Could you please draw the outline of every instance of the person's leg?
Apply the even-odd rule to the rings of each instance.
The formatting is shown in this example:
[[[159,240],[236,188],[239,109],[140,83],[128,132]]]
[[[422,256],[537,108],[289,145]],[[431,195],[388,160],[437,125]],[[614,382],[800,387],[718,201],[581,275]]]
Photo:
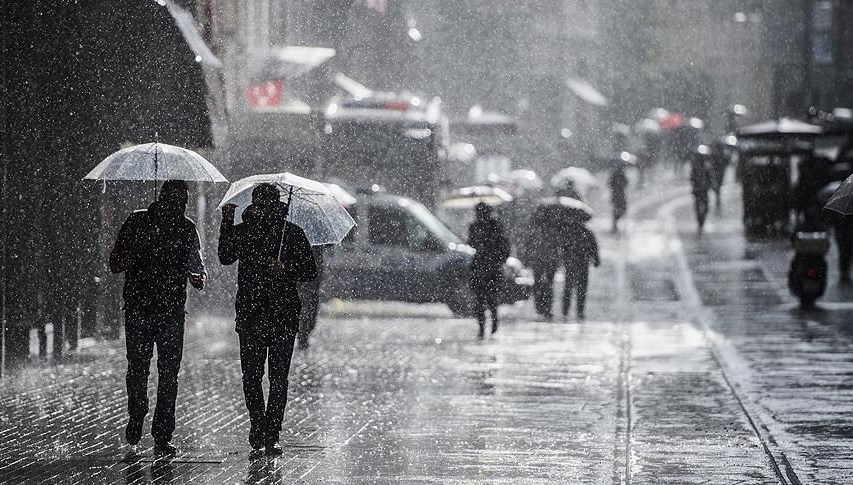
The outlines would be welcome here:
[[[152,434],[156,445],[161,446],[170,443],[175,426],[175,409],[178,387],[178,376],[182,357],[185,319],[184,314],[162,316],[157,323],[158,329],[155,339],[157,347],[157,362],[158,380],[157,399],[152,426]]]
[[[266,408],[262,385],[262,381],[264,373],[264,366],[267,356],[268,348],[259,339],[246,335],[240,335],[239,340],[243,390],[246,404],[250,419],[250,425],[249,442],[252,448],[258,449],[264,447],[264,434],[266,427],[265,410]]]
[[[266,426],[264,444],[268,450],[278,443],[288,396],[288,380],[289,372],[296,334],[296,328],[291,328],[294,322],[287,322],[288,327],[283,336],[277,338],[275,343],[270,345],[268,358],[270,390],[268,404],[266,411]]]
[[[546,286],[545,281],[545,272],[543,268],[537,267],[534,270],[534,284],[532,289],[534,298],[534,305],[536,313],[542,315],[546,313],[544,302],[544,298]]]
[[[585,318],[585,303],[587,294],[588,280],[588,265],[586,265],[577,269],[577,278],[576,282],[577,294],[577,315],[579,319]]]
[[[571,305],[572,291],[574,290],[576,278],[576,271],[572,263],[565,263],[565,272],[564,285],[562,299],[562,315],[567,316]]]
[[[547,318],[552,318],[553,298],[553,288],[554,278],[556,270],[556,266],[554,267],[548,268],[544,276],[543,306],[544,311],[543,315]]]
[[[472,291],[475,297],[475,308],[474,308],[479,330],[478,335],[479,338],[484,338],[486,315],[485,317],[486,298],[485,289],[479,285],[472,285]]]
[[[500,275],[493,275],[489,282],[488,290],[486,293],[486,303],[491,313],[492,319],[492,328],[491,332],[494,333],[497,331],[499,323],[498,311],[499,301],[499,295]]]
[[[153,354],[154,340],[154,332],[150,327],[150,320],[140,313],[127,312],[125,317],[126,355],[128,363],[126,378],[128,401],[128,414],[129,418],[125,433],[128,444],[134,445],[138,443],[141,438],[144,418],[148,411],[148,404],[147,387],[150,363]]]

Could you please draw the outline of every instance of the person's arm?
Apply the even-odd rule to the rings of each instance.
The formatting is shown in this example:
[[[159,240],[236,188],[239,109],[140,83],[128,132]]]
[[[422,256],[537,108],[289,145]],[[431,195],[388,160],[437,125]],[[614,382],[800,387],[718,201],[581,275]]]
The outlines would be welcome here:
[[[228,265],[232,264],[238,260],[239,256],[238,252],[237,229],[234,223],[234,215],[236,207],[232,204],[226,204],[222,209],[222,220],[220,228],[220,234],[218,246],[218,255],[220,263],[224,265]]]
[[[203,256],[201,251],[200,240],[197,230],[193,227],[193,245],[189,252],[188,271],[188,275],[190,282],[196,289],[201,290],[204,288],[207,277],[207,271],[203,260]]]
[[[132,213],[122,225],[119,232],[113,248],[109,257],[109,265],[111,273],[121,273],[128,269],[134,248],[133,247],[133,236],[135,225],[135,218]]]

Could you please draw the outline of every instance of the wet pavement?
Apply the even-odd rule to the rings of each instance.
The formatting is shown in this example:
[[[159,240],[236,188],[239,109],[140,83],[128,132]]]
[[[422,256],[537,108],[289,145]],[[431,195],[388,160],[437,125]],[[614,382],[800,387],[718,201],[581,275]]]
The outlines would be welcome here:
[[[631,197],[632,215],[621,235],[611,235],[606,217],[594,224],[602,248],[603,266],[592,270],[587,320],[538,321],[529,303],[502,308],[505,320],[497,334],[477,342],[475,321],[455,318],[441,305],[332,301],[324,307],[310,350],[295,353],[283,435],[284,457],[250,459],[236,339],[227,318],[204,316],[188,324],[178,403],[175,460],[154,460],[151,437],[146,435],[133,456],[121,437],[125,422],[124,357],[121,342],[97,343],[59,364],[45,361],[3,378],[0,396],[0,483],[805,483],[849,483],[853,465],[853,398],[850,318],[846,308],[846,289],[831,288],[822,311],[802,313],[784,289],[786,262],[784,243],[744,241],[739,222],[737,190],[731,186],[722,214],[712,217],[705,237],[695,238],[686,182],[668,180]]]

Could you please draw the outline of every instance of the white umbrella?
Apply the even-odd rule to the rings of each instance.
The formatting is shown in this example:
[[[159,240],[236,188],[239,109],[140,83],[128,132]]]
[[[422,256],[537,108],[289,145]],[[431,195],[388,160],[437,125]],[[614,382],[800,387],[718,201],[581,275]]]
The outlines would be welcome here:
[[[108,156],[86,175],[83,179],[96,180],[159,181],[172,180],[179,180],[199,182],[228,182],[226,178],[206,159],[194,151],[184,148],[155,142],[137,145],[122,149]]]
[[[236,211],[236,222],[241,222],[243,210],[251,204],[252,190],[260,184],[267,183],[276,186],[280,192],[280,201],[289,203],[288,220],[294,224],[302,228],[312,245],[339,244],[356,223],[335,196],[330,188],[321,182],[285,172],[276,174],[264,174],[247,177],[232,183],[219,205],[218,209],[227,204],[235,204],[241,210]]]
[[[442,199],[440,203],[440,207],[451,209],[473,209],[477,204],[482,203],[490,205],[498,205],[512,201],[513,197],[507,192],[500,188],[487,186],[472,186],[461,188],[453,191]]]
[[[598,185],[598,180],[588,169],[572,166],[561,170],[551,177],[550,181],[551,187],[558,188],[564,187],[567,181],[571,181],[582,192],[591,187]]]

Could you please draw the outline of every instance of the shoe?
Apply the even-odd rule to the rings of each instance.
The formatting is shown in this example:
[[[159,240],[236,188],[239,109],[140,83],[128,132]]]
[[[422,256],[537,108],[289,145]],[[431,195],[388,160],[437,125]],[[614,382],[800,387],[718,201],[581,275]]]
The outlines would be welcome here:
[[[493,334],[497,332],[498,328],[498,323],[496,322],[494,322],[491,329],[491,333]]]
[[[577,315],[577,319],[580,320],[585,320],[585,314],[582,312],[578,312]]]
[[[272,444],[266,445],[265,450],[266,456],[271,457],[275,457],[283,455],[283,449],[279,443],[274,443]]]
[[[264,455],[265,451],[265,447],[253,447],[249,454],[249,458],[251,459],[255,459],[260,457]]]
[[[168,442],[159,443],[155,444],[154,450],[154,454],[160,456],[172,456],[177,454],[177,449]]]
[[[129,420],[125,430],[125,436],[127,443],[133,446],[137,445],[141,439],[144,420],[144,417],[137,419],[131,417]]]

